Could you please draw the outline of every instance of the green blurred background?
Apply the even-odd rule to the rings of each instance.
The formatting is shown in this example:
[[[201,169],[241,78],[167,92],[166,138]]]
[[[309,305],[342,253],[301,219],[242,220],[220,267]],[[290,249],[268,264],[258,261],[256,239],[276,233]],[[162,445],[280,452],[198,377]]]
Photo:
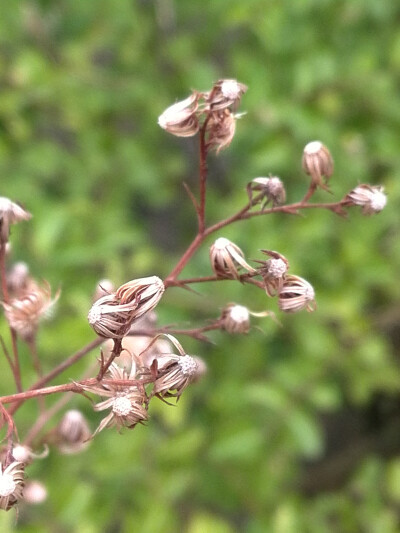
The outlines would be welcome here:
[[[260,257],[260,248],[278,250],[290,260],[292,272],[308,279],[315,287],[319,309],[314,314],[282,315],[260,289],[229,282],[198,287],[202,297],[175,288],[168,291],[158,308],[160,325],[173,322],[190,327],[217,316],[225,303],[235,301],[256,311],[275,310],[283,328],[269,319],[255,319],[249,336],[233,338],[219,332],[212,334],[213,346],[180,337],[188,352],[202,355],[210,369],[204,380],[187,391],[177,406],[151,405],[149,425],[119,434],[111,429],[100,434],[83,455],[63,456],[53,450],[45,461],[37,461],[27,470],[29,478],[42,480],[49,492],[48,501],[37,507],[21,506],[17,525],[14,511],[0,515],[1,531],[80,533],[199,533],[400,532],[399,264],[400,134],[400,5],[393,0],[84,0],[24,0],[3,3],[0,20],[0,194],[22,203],[35,218],[12,229],[13,261],[27,261],[34,276],[63,289],[55,318],[41,330],[38,346],[46,371],[94,338],[86,320],[95,284],[104,276],[119,284],[138,276],[166,276],[197,230],[195,217],[181,182],[197,187],[197,141],[172,137],[157,126],[157,117],[166,107],[189,94],[190,89],[208,90],[218,78],[235,78],[249,86],[240,110],[245,112],[230,148],[210,160],[209,222],[231,215],[246,202],[245,186],[254,176],[278,175],[285,182],[290,203],[301,198],[309,184],[300,167],[303,145],[318,138],[330,148],[337,167],[330,184],[337,200],[359,183],[383,184],[389,197],[388,207],[379,215],[368,219],[353,209],[347,221],[328,212],[307,211],[304,217],[270,216],[236,224],[219,234],[236,242],[250,258]],[[208,247],[212,238],[198,253],[184,275],[209,275]],[[17,421],[21,440],[38,412],[33,401],[18,412]],[[93,353],[54,381],[59,384],[78,377],[99,353]],[[101,418],[82,397],[75,397],[70,406],[84,410],[94,429]],[[25,346],[21,345],[25,386],[35,379]],[[4,360],[0,383],[4,395],[14,391]],[[319,191],[315,199],[329,202],[332,197]]]

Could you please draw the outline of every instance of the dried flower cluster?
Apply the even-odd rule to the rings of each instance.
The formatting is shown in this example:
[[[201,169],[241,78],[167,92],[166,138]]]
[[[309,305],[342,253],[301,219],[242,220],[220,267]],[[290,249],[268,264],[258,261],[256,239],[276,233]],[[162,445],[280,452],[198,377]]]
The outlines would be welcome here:
[[[6,262],[9,258],[9,234],[11,225],[31,217],[22,207],[6,198],[0,198],[0,273],[2,289],[2,304],[11,335],[12,355],[3,347],[18,392],[12,398],[16,409],[25,401],[20,372],[18,345],[20,338],[28,344],[41,385],[45,384],[102,342],[98,375],[42,390],[36,382],[29,390],[31,397],[57,392],[97,396],[94,412],[105,412],[104,417],[93,434],[84,415],[78,409],[68,409],[54,426],[44,434],[43,427],[56,414],[57,409],[46,410],[39,402],[41,413],[24,440],[19,441],[12,416],[14,412],[0,402],[2,423],[8,426],[7,443],[0,451],[0,508],[7,511],[22,499],[31,504],[42,503],[47,497],[46,487],[32,479],[25,485],[25,467],[38,458],[45,457],[52,446],[64,454],[79,453],[87,449],[93,437],[106,428],[131,429],[149,420],[149,403],[155,398],[167,403],[172,398],[178,401],[185,389],[205,374],[207,367],[202,358],[188,354],[173,333],[185,334],[199,340],[207,340],[204,333],[214,329],[231,334],[247,334],[251,329],[251,317],[275,316],[271,311],[252,312],[244,305],[233,303],[225,304],[219,317],[208,321],[205,326],[184,330],[174,330],[173,326],[159,326],[155,310],[167,288],[186,287],[192,283],[230,281],[253,285],[263,290],[268,297],[276,298],[278,310],[288,313],[316,310],[314,289],[308,281],[289,272],[289,261],[280,252],[263,249],[264,259],[248,260],[238,245],[224,237],[217,238],[209,249],[210,266],[214,275],[188,279],[178,279],[181,272],[208,236],[236,221],[277,212],[297,215],[302,208],[319,207],[326,208],[339,215],[347,215],[346,208],[359,206],[363,215],[379,213],[385,206],[387,199],[382,186],[358,185],[336,203],[310,204],[309,200],[318,188],[326,189],[334,171],[333,159],[327,147],[319,141],[309,142],[304,149],[302,159],[303,170],[310,176],[309,188],[302,201],[286,205],[286,187],[278,176],[255,177],[247,185],[247,203],[235,214],[207,228],[205,215],[208,152],[213,149],[218,153],[230,144],[235,134],[238,104],[248,87],[233,79],[223,79],[216,82],[208,92],[194,91],[185,99],[170,106],[159,116],[158,123],[163,129],[178,137],[199,136],[199,200],[188,190],[196,210],[198,221],[198,233],[164,281],[155,275],[131,280],[115,289],[114,283],[107,279],[98,282],[87,320],[99,338],[43,377],[35,341],[42,319],[47,317],[59,295],[52,298],[50,287],[46,282],[39,283],[32,278],[27,264],[18,262],[9,268],[6,277]],[[39,454],[34,452],[35,446],[45,450]]]

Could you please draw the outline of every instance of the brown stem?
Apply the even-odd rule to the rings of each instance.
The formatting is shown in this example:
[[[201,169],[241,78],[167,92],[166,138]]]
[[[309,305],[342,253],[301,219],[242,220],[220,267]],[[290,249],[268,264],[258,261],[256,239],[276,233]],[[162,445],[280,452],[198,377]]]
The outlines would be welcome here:
[[[102,362],[100,370],[98,374],[97,379],[99,381],[101,381],[107,371],[116,357],[117,357],[121,354],[122,348],[122,339],[114,339],[114,344],[113,349],[109,358],[105,364],[103,364],[103,356],[102,358]]]
[[[22,391],[22,386],[20,368],[18,351],[16,333],[14,329],[9,325],[12,346],[14,358],[14,362],[11,368],[14,378],[16,385],[17,391],[20,392]],[[1,283],[3,298],[3,303],[9,303],[10,300],[8,290],[7,284],[6,269],[5,261],[6,251],[6,245],[3,241],[0,246],[0,269]]]

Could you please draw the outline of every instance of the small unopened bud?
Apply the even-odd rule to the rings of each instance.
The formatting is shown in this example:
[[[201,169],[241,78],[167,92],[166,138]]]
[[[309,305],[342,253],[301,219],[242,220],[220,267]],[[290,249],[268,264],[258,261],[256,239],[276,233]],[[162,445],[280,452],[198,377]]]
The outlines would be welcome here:
[[[102,279],[104,280],[99,281],[96,287],[93,297],[93,302],[97,301],[100,298],[106,295],[112,294],[115,290],[115,289],[114,285],[111,280],[107,279]]]
[[[195,135],[199,129],[199,123],[196,114],[198,103],[199,94],[197,92],[193,92],[189,97],[182,101],[176,103],[166,109],[158,118],[158,124],[164,129],[175,136],[184,137],[189,137]]]
[[[273,176],[275,177],[261,177],[255,178],[246,186],[250,201],[253,201],[253,192],[261,193],[258,200],[259,202],[263,201],[262,209],[264,209],[268,203],[271,203],[273,207],[284,204],[286,200],[286,192],[283,184],[279,177]]]
[[[212,90],[207,95],[207,103],[209,104],[211,111],[221,110],[231,106],[235,109],[239,103],[242,96],[247,90],[247,86],[234,79],[222,79],[215,83]]]
[[[32,280],[29,286],[29,290],[20,298],[14,298],[8,303],[3,303],[6,318],[11,328],[15,330],[24,341],[29,342],[35,336],[39,326],[40,321],[49,317],[53,308],[59,296],[59,290],[53,299],[51,297],[51,288],[47,282],[40,286]]]
[[[207,144],[209,148],[216,148],[216,152],[217,154],[223,149],[229,146],[234,136],[236,127],[236,122],[235,115],[226,109],[220,111],[216,111],[212,113],[208,122],[207,123],[207,133],[208,137]]]
[[[43,503],[47,498],[48,493],[46,488],[41,482],[34,480],[29,480],[26,484],[23,493],[23,500],[27,503],[33,505],[37,505]]]
[[[321,179],[324,178],[326,183],[333,173],[333,160],[328,148],[319,141],[312,141],[305,146],[303,154],[302,163],[303,168],[306,173],[311,176],[313,185],[326,189],[327,188]]]
[[[8,199],[4,197],[0,197],[0,240],[2,244],[6,244],[8,242],[9,232],[10,225],[17,223],[24,220],[28,220],[33,216],[17,204]]]
[[[234,304],[230,304],[223,309],[221,320],[221,325],[228,333],[233,334],[247,334],[250,328],[250,314],[249,310],[245,307],[240,305]]]
[[[12,454],[15,460],[23,463],[27,464],[31,463],[34,459],[42,459],[48,456],[49,451],[47,445],[41,453],[34,453],[31,448],[22,444],[18,444],[13,447]]]
[[[243,252],[241,250],[237,245],[225,238],[218,238],[210,248],[210,256],[211,266],[215,274],[220,278],[227,278],[240,280],[239,268],[242,268],[252,273],[256,271],[245,261]]]
[[[290,313],[291,312],[296,312],[305,309],[308,311],[314,311],[316,307],[315,296],[314,290],[310,283],[301,277],[294,275],[287,276],[279,293],[279,307],[282,311]]]
[[[29,273],[29,268],[27,264],[23,262],[16,262],[11,268],[7,274],[7,286],[10,298],[17,298],[23,295],[27,290],[30,284],[31,280]]]
[[[87,421],[83,414],[78,410],[69,410],[64,415],[56,429],[56,443],[61,453],[68,454],[72,454],[79,453],[88,447],[91,434]]]
[[[374,186],[363,184],[358,186],[346,195],[345,199],[348,206],[354,205],[361,206],[361,210],[364,215],[370,215],[378,213],[386,206],[387,200],[387,196],[385,195],[383,186]]]
[[[25,477],[24,470],[24,464],[18,461],[14,461],[10,463],[6,462],[0,465],[0,509],[7,511],[17,503],[22,497],[24,486],[24,481]]]

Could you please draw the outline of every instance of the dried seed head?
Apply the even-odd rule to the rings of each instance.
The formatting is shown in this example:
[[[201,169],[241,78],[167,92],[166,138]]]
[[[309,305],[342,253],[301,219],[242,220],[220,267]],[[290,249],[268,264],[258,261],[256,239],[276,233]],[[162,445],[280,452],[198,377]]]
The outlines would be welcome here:
[[[195,380],[198,373],[198,362],[195,357],[186,354],[182,355],[178,355],[171,353],[158,357],[156,361],[160,361],[163,367],[157,374],[157,378],[154,383],[153,393],[163,398],[166,397],[175,397],[179,398],[186,387]]]
[[[23,499],[27,504],[35,505],[43,503],[47,498],[48,493],[46,488],[41,482],[34,480],[29,480],[26,484],[23,493]]]
[[[49,452],[47,445],[44,449],[42,453],[34,453],[30,447],[20,444],[18,444],[13,447],[12,454],[13,458],[17,461],[27,464],[31,463],[35,459],[41,459],[47,457]]]
[[[370,215],[378,213],[386,206],[387,200],[387,196],[385,195],[383,186],[374,186],[363,184],[358,186],[347,194],[345,198],[347,205],[352,205],[361,206],[361,210],[364,215]]]
[[[0,197],[0,240],[2,244],[8,243],[9,231],[10,225],[17,223],[24,220],[28,220],[33,216],[17,204],[8,199],[4,197]]]
[[[240,279],[239,269],[242,268],[251,273],[256,271],[245,261],[243,252],[241,250],[237,245],[225,238],[218,238],[210,248],[210,256],[211,266],[214,272],[219,278]]]
[[[236,109],[242,96],[247,90],[247,86],[233,79],[222,79],[215,83],[212,90],[206,95],[206,99],[207,103],[210,107],[211,111],[223,110],[231,106]]]
[[[274,297],[282,288],[285,277],[289,267],[289,262],[283,255],[277,252],[269,250],[262,250],[262,252],[270,257],[270,259],[263,261],[256,261],[262,265],[262,266],[257,269],[258,273],[262,276],[265,284],[265,290],[270,297]]]
[[[0,509],[7,511],[19,501],[22,497],[24,486],[24,480],[25,476],[24,471],[24,465],[22,462],[15,461],[8,463],[0,464]]]
[[[148,401],[143,385],[139,388],[135,382],[130,385],[121,385],[119,381],[136,380],[136,367],[134,366],[130,373],[113,362],[110,366],[102,381],[97,385],[82,385],[82,388],[87,391],[98,395],[107,399],[93,406],[95,411],[102,411],[106,409],[110,409],[109,413],[102,421],[96,430],[92,437],[107,427],[115,426],[119,429],[123,427],[134,428],[138,423],[142,423],[147,420],[148,416],[147,411]]]
[[[221,319],[221,325],[228,333],[233,334],[239,333],[240,334],[247,334],[250,328],[250,314],[249,310],[245,307],[240,305],[234,304],[229,304],[223,309]]]
[[[298,276],[292,275],[288,275],[284,281],[279,293],[279,308],[285,312],[296,312],[305,309],[308,311],[314,311],[316,307],[315,296],[314,290],[310,283]]]
[[[114,285],[111,280],[107,279],[102,279],[104,280],[99,281],[96,287],[93,297],[93,302],[97,301],[100,298],[104,296],[109,295],[115,292],[115,288]]]
[[[258,203],[263,201],[262,210],[269,203],[271,203],[273,207],[284,204],[286,200],[286,192],[283,184],[279,177],[273,176],[275,177],[261,177],[255,178],[248,184],[247,189],[250,201],[253,201],[253,192],[261,193],[261,197],[258,199]]]
[[[164,129],[175,136],[184,137],[189,137],[195,135],[199,129],[199,123],[196,113],[198,106],[199,93],[193,92],[189,97],[182,101],[176,103],[166,109],[158,118],[158,124]]]
[[[307,144],[304,149],[302,163],[303,168],[306,173],[312,177],[312,184],[327,189],[322,180],[323,176],[326,183],[333,173],[333,160],[328,148],[319,141],[314,141]]]
[[[55,438],[57,446],[60,452],[64,454],[74,454],[79,453],[88,447],[91,434],[87,420],[82,413],[78,410],[73,409],[66,412],[58,425],[55,432]]]
[[[234,136],[236,127],[236,122],[235,115],[225,108],[224,110],[212,112],[207,123],[207,133],[208,137],[207,144],[209,148],[215,148],[217,154],[223,149],[229,146]]]
[[[29,274],[29,268],[27,264],[23,262],[18,262],[13,264],[11,268],[7,274],[7,286],[10,298],[18,298],[26,294],[32,281],[32,280]]]
[[[6,317],[10,327],[16,331],[22,339],[28,342],[35,336],[41,320],[49,317],[53,307],[59,296],[59,290],[53,299],[51,297],[51,289],[48,283],[44,282],[42,287],[32,280],[22,298],[14,298],[8,303],[3,302]]]
[[[116,296],[119,300],[121,304],[126,304],[134,302],[137,302],[137,308],[135,312],[135,321],[150,311],[154,309],[160,300],[165,290],[163,282],[159,277],[155,276],[154,276],[132,280],[119,287],[116,292]]]

